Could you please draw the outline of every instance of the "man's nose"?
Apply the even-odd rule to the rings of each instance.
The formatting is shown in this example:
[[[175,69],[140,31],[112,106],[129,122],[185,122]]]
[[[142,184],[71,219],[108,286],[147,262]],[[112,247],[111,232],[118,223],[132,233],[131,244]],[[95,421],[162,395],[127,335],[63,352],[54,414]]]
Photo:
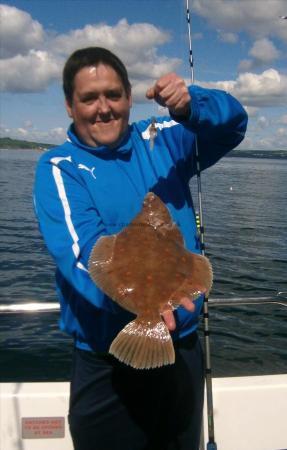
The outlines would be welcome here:
[[[106,97],[104,96],[100,96],[98,100],[98,109],[99,113],[106,114],[110,112],[110,106],[108,101]]]

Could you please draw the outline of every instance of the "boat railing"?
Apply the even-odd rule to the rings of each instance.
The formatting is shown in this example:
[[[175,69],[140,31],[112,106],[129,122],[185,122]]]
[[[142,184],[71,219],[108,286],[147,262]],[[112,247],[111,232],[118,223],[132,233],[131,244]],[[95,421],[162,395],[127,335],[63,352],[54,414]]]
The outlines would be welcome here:
[[[226,298],[222,297],[214,298],[211,297],[208,301],[208,305],[212,307],[216,307],[229,306],[233,307],[245,305],[263,305],[270,304],[282,306],[287,308],[287,292],[278,292],[275,296],[258,297],[234,297]],[[57,312],[60,310],[60,306],[58,302],[41,302],[33,300],[26,300],[25,302],[9,304],[0,303],[0,314],[19,313],[29,313],[52,312]]]

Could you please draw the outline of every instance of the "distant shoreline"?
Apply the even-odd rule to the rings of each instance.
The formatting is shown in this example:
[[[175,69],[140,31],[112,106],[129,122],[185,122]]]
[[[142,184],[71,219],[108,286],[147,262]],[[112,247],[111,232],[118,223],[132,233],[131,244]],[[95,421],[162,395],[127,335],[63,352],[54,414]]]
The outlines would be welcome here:
[[[44,143],[33,142],[29,141],[13,139],[8,137],[2,137],[4,138],[0,138],[0,149],[11,150],[30,150],[32,149],[42,151],[55,147],[56,145],[52,144]]]
[[[5,137],[6,138],[0,138],[0,149],[5,150],[36,150],[40,152],[43,152],[51,148],[56,147],[56,144],[41,143],[19,140],[9,138]],[[276,159],[287,159],[287,150],[239,150],[235,149],[228,153],[225,157],[228,158],[234,157],[249,158]]]
[[[224,157],[226,157],[230,158],[235,157],[247,158],[276,159],[287,159],[287,150],[235,150],[237,149],[233,150]]]

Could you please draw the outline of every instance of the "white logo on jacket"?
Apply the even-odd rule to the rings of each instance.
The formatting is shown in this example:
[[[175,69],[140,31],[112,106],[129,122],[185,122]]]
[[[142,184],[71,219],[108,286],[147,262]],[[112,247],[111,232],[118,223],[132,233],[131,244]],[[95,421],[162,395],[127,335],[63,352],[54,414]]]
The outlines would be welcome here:
[[[95,167],[89,168],[83,164],[78,164],[78,168],[81,169],[85,170],[91,173],[92,176],[95,180],[96,178],[96,177],[94,173]]]

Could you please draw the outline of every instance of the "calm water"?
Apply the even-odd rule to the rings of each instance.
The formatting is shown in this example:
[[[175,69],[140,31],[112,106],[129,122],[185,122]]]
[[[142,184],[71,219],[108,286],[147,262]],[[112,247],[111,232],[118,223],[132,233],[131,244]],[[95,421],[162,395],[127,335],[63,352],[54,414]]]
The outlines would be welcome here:
[[[287,160],[273,160],[234,158],[225,158],[202,175],[205,234],[207,253],[213,264],[215,279],[212,297],[238,297],[275,296],[278,291],[287,291]],[[0,221],[0,249],[1,255],[0,278],[1,287],[0,303],[12,303],[32,301],[55,301],[54,286],[54,265],[43,244],[34,216],[31,196],[34,172],[39,153],[31,150],[19,151],[0,150],[0,182],[1,186]],[[212,339],[212,365],[214,376],[285,373],[287,369],[287,308],[271,305],[260,305],[235,307],[210,307]],[[58,314],[54,313],[0,315],[0,381],[51,380],[64,380],[69,378],[72,347],[71,339],[59,331],[57,326]],[[192,183],[192,192],[196,187]]]

